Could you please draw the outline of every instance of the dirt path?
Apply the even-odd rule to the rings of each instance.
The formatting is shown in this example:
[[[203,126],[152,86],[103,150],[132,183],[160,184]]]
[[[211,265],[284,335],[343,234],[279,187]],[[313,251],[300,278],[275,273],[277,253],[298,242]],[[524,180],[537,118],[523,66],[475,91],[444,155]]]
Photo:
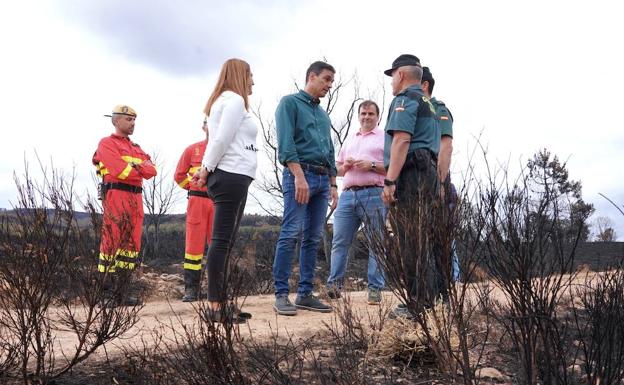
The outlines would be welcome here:
[[[139,321],[133,328],[121,337],[106,345],[104,349],[99,349],[91,359],[120,356],[125,349],[150,347],[153,343],[152,336],[157,332],[167,339],[177,335],[172,328],[179,332],[178,337],[183,333],[181,324],[194,325],[198,320],[198,302],[192,303],[184,303],[178,298],[168,300],[161,297],[153,297],[144,305],[139,314]],[[321,331],[326,330],[325,323],[331,323],[335,318],[335,313],[322,313],[300,310],[296,316],[279,316],[273,310],[274,294],[247,297],[241,307],[243,311],[251,313],[254,317],[246,324],[240,325],[239,331],[243,337],[251,335],[256,339],[260,340],[267,339],[275,334],[283,338],[291,337],[295,340],[307,338]],[[367,291],[356,291],[347,293],[353,311],[360,314],[365,321],[369,315],[373,319],[379,316],[379,310],[392,309],[398,302],[395,296],[389,291],[382,292],[383,299],[381,307],[368,305],[366,301]],[[55,355],[62,359],[62,348],[69,352],[75,343],[75,337],[69,333],[59,331],[57,335]],[[499,289],[492,287],[490,294],[491,298],[505,302],[505,298]],[[468,298],[475,298],[474,287],[470,287]],[[335,307],[343,300],[328,301]],[[582,282],[583,278],[579,276],[574,283]],[[291,294],[290,298],[294,302],[295,294]]]
[[[154,299],[147,302],[139,313],[140,320],[132,329],[121,337],[106,345],[104,349],[99,349],[90,359],[119,356],[126,349],[134,347],[141,348],[145,345],[150,347],[153,342],[152,336],[157,330],[166,338],[175,336],[172,327],[182,331],[180,324],[192,325],[198,321],[198,302],[192,303],[184,303],[179,299]],[[330,323],[335,317],[334,313],[323,313],[301,310],[294,316],[280,316],[275,313],[273,307],[275,296],[271,295],[248,296],[242,306],[242,310],[251,313],[254,317],[246,323],[240,326],[240,332],[242,336],[252,335],[257,339],[265,339],[276,333],[281,337],[293,336],[294,339],[303,339],[311,336],[324,328],[324,323]],[[352,307],[366,318],[368,313],[373,317],[379,312],[380,306],[368,305],[366,301],[367,295],[366,291],[348,293]],[[68,352],[75,343],[75,337],[69,333],[61,332],[57,336],[57,343],[56,354],[62,355],[62,347]],[[382,309],[394,306],[397,301],[391,292],[383,292]],[[292,294],[290,299],[294,301],[296,295]],[[330,301],[334,306],[339,301]]]

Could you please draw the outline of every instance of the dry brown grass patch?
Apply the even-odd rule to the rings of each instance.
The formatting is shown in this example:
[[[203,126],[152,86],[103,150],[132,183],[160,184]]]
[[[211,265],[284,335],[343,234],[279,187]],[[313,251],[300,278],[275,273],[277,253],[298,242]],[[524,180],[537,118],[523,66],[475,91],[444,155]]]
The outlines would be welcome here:
[[[402,318],[398,318],[393,320],[389,320],[381,331],[375,331],[379,335],[374,339],[375,343],[370,345],[367,354],[367,359],[400,359],[415,360],[419,362],[435,364],[435,358],[425,331],[419,322]],[[425,313],[426,324],[432,340],[437,344],[438,350],[442,348],[443,333],[451,332],[450,338],[452,349],[456,351],[459,347],[459,340],[455,329],[449,325],[450,320],[448,306],[438,302],[433,310],[429,309]]]

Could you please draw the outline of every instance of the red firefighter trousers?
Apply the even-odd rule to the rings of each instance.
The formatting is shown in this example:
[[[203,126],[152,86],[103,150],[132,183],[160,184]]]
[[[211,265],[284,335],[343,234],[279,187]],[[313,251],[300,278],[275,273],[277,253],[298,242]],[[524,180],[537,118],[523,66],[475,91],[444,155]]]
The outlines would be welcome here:
[[[136,193],[113,189],[109,189],[103,203],[104,210],[98,267],[99,272],[114,272],[118,269],[126,269],[131,270],[137,267],[137,259],[141,245],[142,226],[144,215],[142,197],[141,193]]]
[[[189,196],[187,208],[186,225],[186,239],[185,248],[184,269],[191,271],[200,271],[202,266],[202,259],[206,247],[210,242],[212,232],[214,211],[213,201],[207,197],[197,196]]]

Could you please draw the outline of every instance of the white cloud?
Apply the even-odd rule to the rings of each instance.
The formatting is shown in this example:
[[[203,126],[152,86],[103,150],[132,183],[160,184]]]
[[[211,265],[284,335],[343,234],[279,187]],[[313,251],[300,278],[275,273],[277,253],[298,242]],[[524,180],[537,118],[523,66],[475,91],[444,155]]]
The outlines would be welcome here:
[[[277,23],[288,29],[288,21],[285,9],[278,6],[284,3],[279,1],[249,2],[233,2],[194,0],[179,2],[156,0],[123,1],[117,0],[90,2],[75,0],[60,0],[56,2],[59,16],[73,24],[81,27],[102,48],[131,62],[140,63],[178,77],[205,75],[219,69],[223,61],[229,57],[261,55],[262,47],[279,32],[273,26]]]

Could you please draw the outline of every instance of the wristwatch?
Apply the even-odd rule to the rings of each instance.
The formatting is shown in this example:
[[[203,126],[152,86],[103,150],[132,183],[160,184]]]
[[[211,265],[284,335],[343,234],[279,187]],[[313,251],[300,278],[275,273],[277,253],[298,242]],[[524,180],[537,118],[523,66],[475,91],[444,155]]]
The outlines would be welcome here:
[[[376,170],[376,163],[377,162],[373,161],[371,163],[371,170],[374,170],[372,171]]]
[[[393,186],[397,183],[396,182],[388,179],[384,179],[384,185],[387,186]]]

